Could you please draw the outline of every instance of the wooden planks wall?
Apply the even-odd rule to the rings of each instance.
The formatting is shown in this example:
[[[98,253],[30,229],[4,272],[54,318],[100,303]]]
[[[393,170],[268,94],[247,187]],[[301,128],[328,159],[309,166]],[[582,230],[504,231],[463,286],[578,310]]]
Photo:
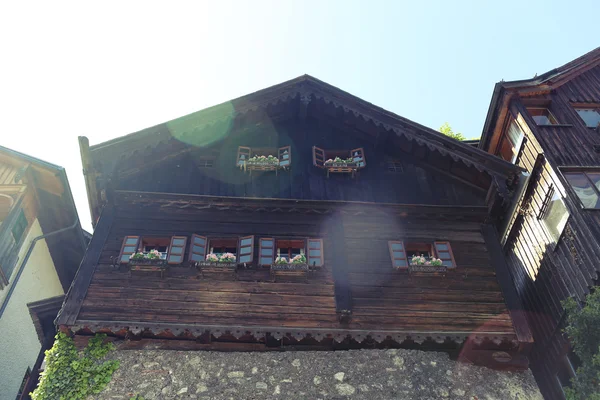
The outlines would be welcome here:
[[[124,178],[116,189],[244,197],[262,197],[294,199],[366,201],[373,202],[392,202],[415,204],[484,205],[486,193],[430,169],[416,162],[396,146],[375,145],[372,141],[349,133],[348,128],[342,129],[314,119],[308,119],[304,124],[296,121],[270,122],[268,128],[262,124],[257,128],[251,129],[245,126],[233,132],[221,143],[205,148],[182,145],[181,154],[157,167],[152,166],[136,175]],[[292,165],[290,172],[263,172],[243,173],[236,165],[237,148],[241,146],[276,147],[291,145]],[[312,159],[312,149],[314,145],[327,149],[351,149],[363,146],[368,166],[359,173],[357,178],[351,179],[346,175],[332,174],[328,179],[324,170],[313,166]],[[394,158],[402,164],[403,170],[395,173],[389,172],[385,162],[387,158]],[[203,154],[216,156],[213,168],[203,168]],[[215,137],[223,136],[223,132],[214,132]],[[121,161],[134,163],[136,158]],[[415,152],[425,150],[416,145]]]
[[[513,216],[515,224],[506,247],[509,264],[514,282],[526,309],[535,340],[535,344],[531,356],[532,366],[544,395],[550,398],[562,398],[563,394],[555,378],[560,359],[566,352],[568,345],[561,332],[564,316],[564,312],[560,302],[571,295],[582,301],[591,286],[597,283],[600,260],[600,217],[597,211],[582,209],[578,199],[561,174],[558,166],[600,166],[600,154],[594,150],[593,145],[600,145],[600,136],[592,129],[586,127],[571,103],[600,103],[600,67],[595,67],[543,97],[550,102],[549,108],[562,126],[537,126],[528,113],[522,101],[515,99],[510,106],[510,114],[518,120],[527,138],[517,165],[537,173],[527,199],[529,213]],[[562,194],[570,215],[566,230],[556,246],[542,222],[536,217],[551,185]]]

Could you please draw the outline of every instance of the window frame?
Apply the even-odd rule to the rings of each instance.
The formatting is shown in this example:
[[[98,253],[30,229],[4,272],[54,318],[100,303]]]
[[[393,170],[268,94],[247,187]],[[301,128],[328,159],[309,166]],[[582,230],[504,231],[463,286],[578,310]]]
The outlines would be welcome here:
[[[393,268],[405,270],[409,269],[409,265],[408,257],[406,252],[406,248],[403,241],[393,240],[395,241],[388,241],[388,248]],[[401,265],[396,267],[395,262],[396,260],[403,260],[405,264],[404,266]],[[396,249],[396,250],[392,249],[394,244],[399,244],[403,248],[400,250]],[[405,257],[395,257],[394,252],[403,253]]]
[[[508,162],[517,165],[520,155],[525,144],[527,139],[525,132],[521,127],[515,118],[510,117],[503,130],[503,134],[501,136],[497,146],[496,155]],[[513,142],[509,134],[509,130],[513,124],[517,127],[521,135],[518,145]],[[502,153],[503,145],[506,140],[511,146],[511,151],[512,153],[511,160],[507,160],[504,158]]]
[[[141,237],[139,236],[130,235],[126,235],[123,239],[120,253],[119,254],[118,263],[121,264],[127,264],[129,261],[129,257],[135,253],[137,253],[139,249]],[[125,247],[133,247],[135,248],[134,252],[129,252],[125,253]],[[127,240],[131,238],[132,239],[136,239],[136,243],[134,244],[127,244]],[[128,260],[123,260],[123,255],[128,255],[130,256],[126,259]]]
[[[600,117],[600,104],[590,103],[591,104],[583,103],[574,103],[576,104],[571,104],[581,122],[589,129],[598,129],[598,126],[600,126],[600,120],[599,123],[595,126],[588,126],[586,122],[583,118],[579,113],[580,110],[584,110],[595,111]]]
[[[536,126],[549,126],[560,125],[557,118],[554,115],[549,108],[550,107],[538,106],[528,106],[526,108],[528,112],[530,117],[533,119],[536,124]],[[548,113],[547,118],[550,122],[549,124],[542,124],[538,123],[535,119],[536,115],[535,115],[530,111],[532,110],[544,110]]]
[[[536,217],[542,226],[547,236],[553,240],[554,244],[554,249],[556,249],[556,245],[559,243],[563,233],[571,216],[566,204],[562,195],[552,183],[544,195],[544,199]],[[547,217],[550,210],[550,204],[555,195],[557,195],[567,213],[567,217],[564,222],[563,226],[559,229],[557,229],[558,233],[556,237],[551,228],[546,220],[546,216]]]
[[[276,251],[276,239],[272,237],[260,237],[259,240],[259,249],[258,266],[271,266],[274,262]],[[262,260],[270,256],[263,254],[263,249],[271,249],[271,254],[269,263],[264,263]],[[264,246],[262,241],[270,241],[272,246]]]
[[[305,256],[309,267],[323,267],[325,263],[324,262],[324,244],[322,238],[307,238],[306,243],[305,250],[306,254]],[[320,256],[311,256],[311,250],[320,250]],[[320,264],[311,264],[311,259],[315,259],[320,258]],[[311,242],[319,243],[319,247],[311,247]]]
[[[237,262],[245,265],[248,264],[252,264],[254,260],[254,246],[255,242],[254,235],[248,236],[242,236],[238,237],[238,241]],[[250,245],[242,245],[243,240],[250,240]],[[242,253],[243,249],[247,248],[251,249],[249,253]],[[247,261],[242,261],[243,256],[248,256],[251,258]]]
[[[600,210],[600,189],[598,189],[587,173],[591,172],[600,174],[600,169],[596,168],[566,167],[559,167],[560,170],[565,180],[577,199],[582,209],[589,210]],[[598,197],[598,207],[586,207],[568,179],[566,174],[582,174],[588,182]]]
[[[433,243],[434,251],[435,249],[436,258],[441,259],[442,263],[445,261],[450,261],[452,265],[448,266],[443,264],[447,268],[457,268],[457,266],[453,252],[451,244],[449,241],[434,241]],[[440,253],[441,251],[438,246],[442,246],[440,245],[444,245],[447,247],[447,251],[442,251],[449,253],[449,258],[441,258]]]
[[[26,216],[23,208],[19,209],[17,217],[11,229],[11,233],[15,241],[18,245],[23,240],[26,235],[28,226],[29,226],[29,222]],[[20,228],[17,230],[20,231],[18,239],[15,233],[16,228]]]

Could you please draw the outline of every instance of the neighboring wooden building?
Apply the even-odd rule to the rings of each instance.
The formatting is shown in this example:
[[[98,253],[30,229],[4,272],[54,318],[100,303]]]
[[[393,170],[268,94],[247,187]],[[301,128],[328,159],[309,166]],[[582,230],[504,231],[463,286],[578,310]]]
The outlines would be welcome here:
[[[532,339],[509,275],[494,226],[510,207],[512,195],[521,182],[522,168],[389,112],[309,76],[304,76],[175,120],[91,147],[85,137],[79,139],[95,232],[82,265],[57,321],[61,328],[81,336],[100,331],[137,340],[144,338],[179,338],[206,348],[291,347],[338,348],[399,346],[462,349],[463,359],[498,367],[525,368]],[[409,266],[413,253],[441,258],[442,266]],[[132,253],[158,250],[167,256],[164,261],[129,261]],[[212,264],[205,260],[210,253],[233,253],[233,264]],[[288,259],[304,255],[306,263],[276,265],[276,255]]]
[[[572,296],[581,301],[594,285],[598,285],[598,273],[600,269],[600,123],[600,48],[591,52],[561,67],[529,80],[500,82],[496,85],[479,147],[514,163],[528,171],[531,176],[521,193],[513,212],[508,214],[501,226],[503,230],[502,241],[516,289],[526,309],[535,342],[530,359],[535,376],[545,397],[549,399],[563,399],[562,386],[568,384],[577,363],[562,332],[566,316],[560,301]]]
[[[0,146],[0,372],[0,399],[26,398],[37,381],[37,372],[43,357],[43,351],[51,346],[55,332],[53,321],[72,282],[87,245],[81,229],[64,169]]]

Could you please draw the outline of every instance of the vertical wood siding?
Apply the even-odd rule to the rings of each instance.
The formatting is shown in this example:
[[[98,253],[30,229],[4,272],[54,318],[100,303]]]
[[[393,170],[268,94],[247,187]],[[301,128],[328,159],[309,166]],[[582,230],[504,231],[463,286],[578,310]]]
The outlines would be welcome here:
[[[508,260],[515,284],[527,311],[535,341],[531,356],[532,366],[544,394],[550,398],[562,398],[562,392],[555,379],[559,358],[566,352],[567,344],[561,332],[564,315],[561,301],[573,295],[581,301],[597,281],[600,268],[600,211],[582,209],[577,197],[561,174],[558,166],[600,166],[600,154],[594,151],[593,145],[600,145],[600,134],[594,130],[587,128],[571,104],[573,102],[600,102],[600,67],[596,67],[562,86],[544,98],[551,101],[549,108],[562,126],[537,126],[519,99],[512,102],[509,112],[517,119],[524,131],[527,139],[517,164],[534,173],[531,191],[524,203],[529,203],[524,212],[512,216],[514,223],[510,238],[506,246]],[[556,247],[544,224],[537,217],[539,211],[551,185],[563,195],[565,204],[570,214],[569,221]],[[539,156],[538,169],[533,170]]]

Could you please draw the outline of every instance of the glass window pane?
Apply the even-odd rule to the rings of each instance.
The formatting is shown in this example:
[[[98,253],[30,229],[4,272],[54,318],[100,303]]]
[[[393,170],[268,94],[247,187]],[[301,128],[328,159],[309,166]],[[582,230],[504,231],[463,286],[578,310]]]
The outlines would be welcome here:
[[[309,256],[312,257],[320,257],[321,255],[321,250],[314,249],[310,249],[312,250],[309,250]]]
[[[134,246],[125,246],[123,250],[126,253],[132,253],[136,251],[136,247]]]
[[[451,257],[450,258],[450,253],[448,252],[438,252],[438,258],[443,259],[450,259]]]
[[[130,254],[123,254],[121,258],[122,263],[123,262],[127,262],[129,260],[130,256]]]
[[[173,245],[176,246],[183,246],[185,243],[185,239],[181,238],[177,238],[173,240]]]
[[[452,261],[450,260],[443,260],[442,263],[443,266],[452,267],[453,265],[452,266]]]
[[[238,262],[246,263],[251,261],[251,259],[250,255],[241,255],[239,259],[241,260]]]
[[[446,244],[437,244],[436,246],[438,251],[448,251],[448,245]]]
[[[271,240],[263,240],[265,239],[261,240],[261,245],[264,247],[273,247],[273,241]]]
[[[598,196],[591,184],[588,180],[583,173],[566,173],[565,176],[567,180],[570,184],[583,204],[584,208],[600,208],[598,202]]]
[[[273,254],[273,249],[271,248],[262,248],[261,250],[261,254],[264,256],[272,256]]]
[[[319,258],[309,258],[308,261],[309,265],[321,265],[321,259]]]
[[[588,172],[587,175],[594,184],[596,187],[596,188],[600,190],[600,173],[598,172]]]
[[[319,241],[309,240],[309,248],[320,248],[321,246],[321,242]]]
[[[182,258],[182,256],[180,255],[172,255],[169,257],[169,261],[174,262],[181,262]]]
[[[252,248],[250,247],[243,247],[241,248],[240,249],[240,254],[250,254],[252,252]]]
[[[203,259],[202,255],[200,254],[192,254],[191,256],[191,260],[194,261],[202,261]]]
[[[206,243],[206,242],[205,238],[198,237],[194,237],[194,243],[204,246]]]
[[[404,267],[407,266],[406,260],[402,259],[395,259],[394,262],[394,266],[400,267]]]
[[[593,109],[576,109],[576,110],[579,115],[583,120],[585,123],[587,127],[593,128],[597,127],[600,122],[600,113]]]
[[[138,241],[138,239],[136,238],[127,238],[126,241],[126,245],[136,245]]]
[[[392,243],[391,246],[392,250],[403,250],[403,246],[402,243]]]
[[[252,239],[248,238],[246,239],[242,239],[240,243],[241,246],[251,246],[252,242]]]
[[[393,257],[396,258],[405,258],[405,253],[402,251],[393,251]]]
[[[260,263],[263,264],[271,264],[273,261],[271,257],[263,257],[260,259]]]
[[[205,247],[195,246],[195,245],[192,247],[192,251],[196,253],[204,253],[205,249]]]
[[[568,212],[564,204],[562,199],[558,193],[555,193],[549,205],[548,210],[545,215],[543,219],[547,228],[552,235],[555,241],[558,241],[563,230],[565,226],[569,216]]]
[[[183,247],[172,247],[170,250],[170,254],[182,254]]]

